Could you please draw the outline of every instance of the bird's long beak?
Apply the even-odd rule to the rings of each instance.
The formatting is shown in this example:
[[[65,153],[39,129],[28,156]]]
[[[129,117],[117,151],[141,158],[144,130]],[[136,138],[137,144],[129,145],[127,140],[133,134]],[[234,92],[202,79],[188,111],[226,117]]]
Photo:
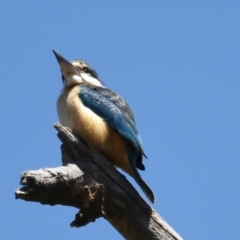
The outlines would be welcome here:
[[[60,67],[65,78],[66,78],[70,75],[78,75],[80,74],[79,70],[75,67],[68,61],[55,51],[53,49],[53,52],[57,60]]]

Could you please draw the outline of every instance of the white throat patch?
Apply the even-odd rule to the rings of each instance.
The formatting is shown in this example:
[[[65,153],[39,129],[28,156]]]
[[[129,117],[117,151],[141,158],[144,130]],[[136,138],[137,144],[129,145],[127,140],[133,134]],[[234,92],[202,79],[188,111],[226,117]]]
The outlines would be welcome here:
[[[65,87],[78,84],[87,83],[94,86],[104,87],[99,80],[93,77],[86,73],[79,73],[79,75],[69,75],[64,82],[64,85]]]
[[[66,86],[70,86],[71,85],[83,83],[83,80],[81,76],[77,75],[69,75],[66,80]]]
[[[104,87],[99,80],[93,77],[86,73],[80,73],[80,75],[83,80],[83,82],[86,82],[92,85],[97,86]]]

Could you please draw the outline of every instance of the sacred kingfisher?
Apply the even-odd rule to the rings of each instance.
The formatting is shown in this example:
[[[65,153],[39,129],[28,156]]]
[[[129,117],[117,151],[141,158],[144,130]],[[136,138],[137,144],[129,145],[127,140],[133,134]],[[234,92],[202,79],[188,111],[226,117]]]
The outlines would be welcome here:
[[[130,175],[138,184],[153,204],[155,198],[153,192],[141,177],[137,169],[145,170],[142,160],[143,156],[146,156],[143,150],[143,145],[137,130],[133,113],[129,105],[121,96],[107,88],[103,84],[99,79],[95,70],[85,62],[81,60],[68,61],[55,51],[53,52],[61,68],[63,85],[63,89],[57,101],[57,108],[59,119],[61,124],[73,130],[88,145],[92,146],[97,149],[114,165]]]

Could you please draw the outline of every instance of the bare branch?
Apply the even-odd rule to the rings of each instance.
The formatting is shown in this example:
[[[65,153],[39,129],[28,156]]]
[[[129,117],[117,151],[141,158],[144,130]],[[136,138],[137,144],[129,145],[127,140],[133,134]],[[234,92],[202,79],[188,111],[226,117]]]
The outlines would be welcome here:
[[[21,183],[24,187],[18,189],[15,193],[16,198],[28,201],[40,202],[41,204],[73,206],[80,209],[71,225],[73,227],[80,227],[95,221],[98,217],[103,217],[113,225],[121,235],[127,239],[160,239],[169,240],[171,239],[178,240],[182,239],[145,201],[122,174],[118,172],[114,166],[95,150],[89,148],[68,129],[57,123],[54,125],[57,130],[59,139],[64,143],[61,147],[63,165],[56,168],[45,168],[35,171],[26,171],[21,174]]]

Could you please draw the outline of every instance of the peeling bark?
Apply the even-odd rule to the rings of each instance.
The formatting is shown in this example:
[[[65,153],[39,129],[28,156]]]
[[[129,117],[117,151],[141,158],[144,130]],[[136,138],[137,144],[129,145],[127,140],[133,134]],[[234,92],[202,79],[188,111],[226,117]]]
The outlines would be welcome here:
[[[80,227],[84,226],[100,217],[104,218],[111,223],[114,228],[126,239],[148,239],[181,240],[182,238],[150,207],[122,174],[116,170],[116,168],[100,154],[96,150],[88,148],[84,143],[73,134],[71,130],[57,123],[53,126],[57,129],[59,138],[63,144],[61,147],[62,155],[62,166],[54,168],[45,168],[34,171],[26,171],[22,173],[20,183],[24,186],[15,192],[16,199],[20,199],[28,201],[39,202],[42,204],[72,206],[80,209],[70,227]]]

